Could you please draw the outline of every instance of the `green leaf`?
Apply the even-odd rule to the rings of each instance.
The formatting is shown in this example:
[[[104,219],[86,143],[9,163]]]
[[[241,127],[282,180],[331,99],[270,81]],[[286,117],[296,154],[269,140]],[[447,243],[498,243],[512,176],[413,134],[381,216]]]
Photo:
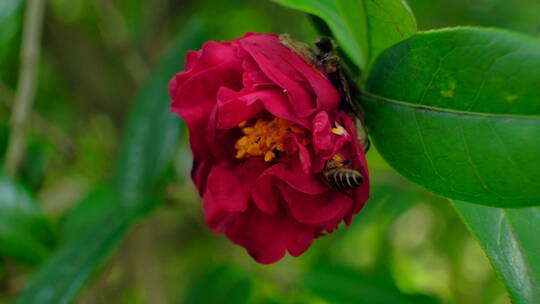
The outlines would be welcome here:
[[[514,33],[489,29],[465,28],[456,28],[418,34],[383,52],[375,64],[365,86],[366,92],[362,100],[370,133],[377,148],[390,165],[406,177],[433,192],[453,199],[500,207],[519,207],[540,205],[540,140],[540,85],[540,40]]]
[[[536,207],[521,209],[507,209],[481,206],[468,203],[455,201],[454,205],[460,215],[486,252],[497,272],[503,281],[514,303],[519,304],[540,303],[540,243],[538,239],[540,232],[540,209]]]
[[[0,173],[0,254],[14,258],[30,264],[37,264],[43,261],[45,257],[49,254],[54,243],[55,237],[49,222],[37,204],[31,197],[26,190]]]
[[[370,275],[365,274],[354,269],[342,266],[330,265],[318,266],[300,278],[300,285],[329,302],[338,304],[342,303],[383,304],[393,303],[406,304],[434,304],[440,302],[434,298],[423,295],[408,294],[401,292],[390,278]]]
[[[367,18],[367,24],[366,24],[368,40],[369,52],[368,50],[369,66],[373,63],[380,53],[389,47],[407,38],[416,33],[417,29],[416,21],[412,12],[408,6],[405,0],[363,0],[364,7]],[[341,0],[340,2],[348,3],[343,6],[343,11],[355,8],[348,4],[350,3],[360,2],[356,0]],[[355,15],[351,21],[354,26],[353,20],[357,20]]]
[[[134,219],[133,210],[117,207],[106,216],[102,217],[91,230],[70,242],[56,253],[40,270],[35,276],[25,290],[13,303],[17,304],[36,303],[65,304],[70,303],[95,269],[101,265],[123,238]],[[111,198],[109,203],[114,204],[115,200]]]
[[[64,243],[68,243],[79,238],[80,236],[91,232],[96,226],[96,224],[109,214],[113,210],[117,210],[119,199],[111,187],[103,186],[96,186],[93,190],[65,215],[62,222],[62,239]]]
[[[404,0],[273,0],[285,6],[312,14],[324,20],[331,29],[339,44],[356,65],[362,69],[372,63],[379,53],[388,47],[410,36],[416,32],[416,24],[413,14]]]
[[[151,199],[147,199],[167,161],[171,158],[172,151],[177,141],[180,123],[169,111],[168,106],[169,101],[167,83],[174,73],[180,71],[187,50],[200,47],[202,38],[199,25],[189,29],[180,41],[174,45],[169,56],[163,60],[146,84],[137,100],[128,125],[119,159],[119,163],[114,182],[109,188],[98,189],[77,206],[64,221],[64,242],[61,248],[35,276],[25,291],[14,302],[18,304],[63,304],[70,303],[89,278],[106,259],[122,240],[133,223],[137,221],[156,205],[159,199],[153,191]],[[86,212],[92,208],[92,213]]]
[[[27,191],[34,192],[41,186],[44,178],[46,166],[46,151],[44,143],[42,139],[38,137],[29,137],[27,147],[24,156],[25,158],[21,168],[20,177],[18,181],[20,183],[26,187]],[[3,163],[7,147],[9,134],[9,130],[8,126],[0,123],[0,162]]]

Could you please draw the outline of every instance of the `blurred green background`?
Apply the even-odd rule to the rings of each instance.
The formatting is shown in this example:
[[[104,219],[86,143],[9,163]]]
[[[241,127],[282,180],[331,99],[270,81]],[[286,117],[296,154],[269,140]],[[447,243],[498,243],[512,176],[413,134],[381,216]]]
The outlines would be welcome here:
[[[374,304],[405,303],[506,304],[509,300],[482,250],[466,229],[448,202],[425,191],[399,177],[372,148],[368,155],[373,184],[372,197],[363,211],[355,217],[353,226],[316,241],[301,258],[287,258],[271,266],[258,265],[239,247],[232,244],[223,236],[214,236],[205,225],[198,197],[188,178],[191,155],[184,136],[172,162],[160,180],[164,187],[154,195],[164,202],[148,218],[136,225],[127,239],[105,264],[78,296],[76,303],[361,303]],[[33,194],[55,227],[62,227],[71,208],[99,183],[111,176],[128,114],[138,90],[169,47],[195,25],[202,27],[209,40],[228,40],[243,35],[246,31],[289,33],[298,40],[313,42],[317,35],[307,16],[264,0],[49,0],[46,9],[37,95],[31,121],[29,143],[20,180]],[[540,2],[535,0],[408,0],[421,30],[459,25],[495,26],[540,35]],[[0,158],[4,154],[7,143],[9,115],[17,80],[25,1],[0,0]],[[22,290],[40,262],[0,253],[0,303],[6,303]],[[156,100],[166,107],[169,100]]]

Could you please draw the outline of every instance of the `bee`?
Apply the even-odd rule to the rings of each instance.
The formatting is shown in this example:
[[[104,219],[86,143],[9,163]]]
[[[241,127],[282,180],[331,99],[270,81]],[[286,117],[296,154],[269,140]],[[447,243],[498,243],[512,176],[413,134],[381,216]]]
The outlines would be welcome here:
[[[364,178],[361,173],[357,170],[351,169],[346,167],[346,163],[337,154],[334,157],[326,162],[325,167],[322,172],[322,174],[326,181],[332,186],[342,191],[355,189],[363,184]]]
[[[364,111],[357,103],[353,102],[353,94],[356,90],[354,83],[350,77],[342,67],[341,67],[339,59],[335,51],[335,47],[332,40],[328,37],[321,37],[315,42],[316,50],[313,52],[319,69],[325,72],[330,81],[338,91],[341,97],[340,106],[352,116],[356,118],[357,137],[365,152],[369,151],[370,144],[365,127]]]
[[[315,43],[316,48],[315,55],[319,68],[325,72],[327,76],[339,93],[341,97],[340,106],[352,116],[356,118],[356,125],[358,140],[366,153],[370,146],[370,144],[365,126],[363,109],[353,102],[352,91],[356,89],[354,83],[346,72],[341,66],[338,58],[335,52],[335,48],[331,39],[327,37],[321,37]],[[335,155],[334,157],[326,162],[325,167],[322,172],[323,176],[330,185],[342,191],[354,189],[362,185],[365,179],[358,170],[348,168],[339,155]]]

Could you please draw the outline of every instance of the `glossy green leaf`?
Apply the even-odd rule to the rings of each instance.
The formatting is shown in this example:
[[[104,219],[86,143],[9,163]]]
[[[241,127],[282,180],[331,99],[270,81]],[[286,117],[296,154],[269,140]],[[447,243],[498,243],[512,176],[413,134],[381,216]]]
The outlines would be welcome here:
[[[455,28],[419,34],[387,50],[379,57],[365,86],[366,91],[362,99],[371,136],[381,155],[401,174],[435,193],[454,199],[501,207],[519,207],[540,205],[540,139],[540,59],[540,40],[514,33],[489,29],[465,28]]]
[[[0,173],[0,254],[4,255],[32,264],[41,263],[50,252],[54,242],[55,237],[49,222],[37,204],[30,196],[27,191]]]
[[[537,207],[521,209],[506,209],[482,206],[456,201],[454,205],[464,221],[486,252],[497,272],[503,281],[514,303],[521,304],[540,303],[540,244],[538,237],[540,233],[540,209]]]
[[[412,13],[404,0],[273,0],[285,6],[312,14],[322,19],[328,24],[339,44],[358,67],[365,68],[377,57],[379,53],[388,47],[410,36],[416,32],[416,23]]]
[[[431,304],[440,303],[437,299],[424,295],[406,294],[399,290],[390,278],[370,275],[365,274],[354,269],[341,266],[331,265],[320,265],[304,275],[300,280],[300,285],[317,295],[331,303],[340,304],[358,303],[367,304],[386,304],[390,303],[409,304]]]
[[[187,50],[200,47],[202,38],[199,26],[194,26],[172,49],[170,55],[166,57],[151,76],[138,98],[132,112],[120,155],[118,168],[113,185],[108,188],[97,190],[80,203],[64,221],[64,244],[60,249],[36,275],[27,288],[14,302],[18,304],[61,304],[70,303],[91,276],[123,239],[132,224],[154,207],[159,200],[154,192],[151,199],[146,199],[147,195],[155,185],[166,163],[170,159],[179,134],[180,123],[169,111],[169,101],[167,85],[169,78],[180,70]]]

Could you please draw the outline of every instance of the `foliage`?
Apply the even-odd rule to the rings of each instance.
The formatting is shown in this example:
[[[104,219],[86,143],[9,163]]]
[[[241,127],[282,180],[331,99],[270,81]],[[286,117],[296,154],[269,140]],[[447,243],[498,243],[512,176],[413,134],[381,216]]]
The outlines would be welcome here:
[[[385,51],[378,59],[366,84],[367,95],[363,103],[368,113],[368,124],[377,147],[386,160],[402,174],[417,183],[438,194],[454,199],[500,207],[520,207],[537,205],[540,201],[540,189],[536,181],[540,180],[540,164],[537,160],[540,150],[540,143],[534,139],[540,132],[540,122],[536,82],[540,76],[533,67],[540,64],[537,55],[540,48],[540,40],[499,30],[468,28],[456,28],[419,34]]]
[[[278,3],[316,15],[326,21],[341,46],[359,68],[367,68],[368,64],[371,64],[381,51],[401,40],[410,36],[416,32],[416,22],[406,2],[401,0],[397,1],[387,0],[380,1],[368,0],[355,1],[343,0],[326,0],[322,1],[302,0],[274,0]]]
[[[120,164],[114,189],[107,190],[82,201],[66,219],[66,243],[38,273],[25,292],[14,303],[69,303],[88,278],[122,239],[126,232],[133,222],[150,210],[158,199],[148,197],[146,189],[151,188],[162,171],[164,164],[170,160],[172,147],[177,140],[179,122],[163,105],[159,100],[166,100],[166,85],[168,80],[179,68],[184,52],[200,45],[202,36],[199,28],[193,27],[173,49],[170,56],[166,57],[143,89],[133,112],[128,128],[128,133],[120,157]],[[92,210],[92,217],[88,217],[88,210]]]
[[[536,236],[539,231],[540,212],[539,208],[513,209],[507,209],[479,206],[455,201],[454,205],[486,251],[491,257],[493,263],[508,288],[516,303],[534,303],[540,301],[540,266],[538,256],[540,249]]]
[[[50,223],[31,196],[24,188],[18,185],[7,177],[0,175],[0,253],[7,256],[16,257],[29,263],[37,264],[45,259],[53,246],[54,240],[54,235]]]

